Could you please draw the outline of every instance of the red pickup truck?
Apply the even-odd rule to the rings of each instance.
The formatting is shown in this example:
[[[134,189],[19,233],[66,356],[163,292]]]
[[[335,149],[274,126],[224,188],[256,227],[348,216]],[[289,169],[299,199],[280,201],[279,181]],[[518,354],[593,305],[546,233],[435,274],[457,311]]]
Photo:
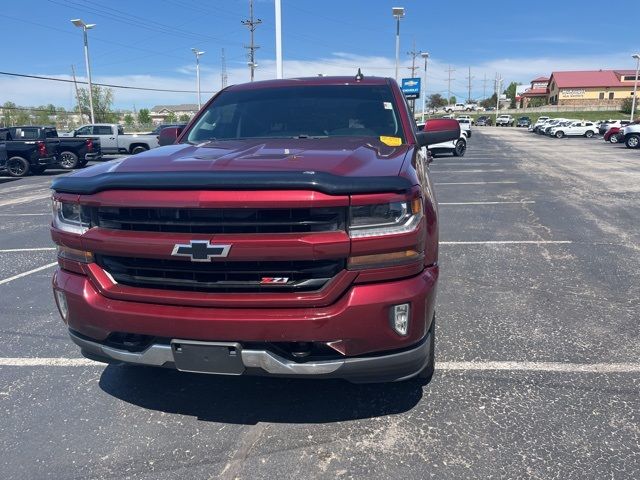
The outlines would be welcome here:
[[[59,267],[52,280],[56,303],[73,341],[93,360],[174,368],[183,371],[233,375],[250,374],[314,378],[341,378],[356,382],[396,381],[416,377],[429,381],[434,369],[434,327],[436,286],[438,277],[438,230],[436,201],[428,174],[427,145],[458,138],[460,131],[456,120],[431,120],[424,131],[418,131],[398,85],[392,79],[359,77],[322,77],[256,82],[226,88],[209,101],[184,131],[168,128],[161,133],[162,144],[170,138],[175,144],[92,167],[54,180],[52,238],[58,246]]]

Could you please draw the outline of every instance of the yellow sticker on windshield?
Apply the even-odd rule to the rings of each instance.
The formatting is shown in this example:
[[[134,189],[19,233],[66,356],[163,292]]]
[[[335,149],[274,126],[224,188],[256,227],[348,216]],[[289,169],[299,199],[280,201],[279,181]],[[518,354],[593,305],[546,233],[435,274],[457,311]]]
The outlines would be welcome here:
[[[402,143],[402,139],[398,137],[386,136],[380,136],[379,138],[382,143],[389,146],[400,146]]]

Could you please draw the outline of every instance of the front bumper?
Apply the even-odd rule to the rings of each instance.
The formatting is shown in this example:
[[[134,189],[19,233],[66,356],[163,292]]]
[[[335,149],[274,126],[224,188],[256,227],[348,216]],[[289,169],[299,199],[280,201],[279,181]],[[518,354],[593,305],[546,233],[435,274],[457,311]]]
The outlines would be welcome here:
[[[261,349],[241,348],[239,353],[245,369],[242,373],[286,377],[327,379],[332,378],[344,379],[356,383],[401,381],[416,376],[427,364],[431,356],[432,340],[430,331],[425,338],[416,345],[400,351],[379,355],[305,362],[295,362],[270,351]],[[115,348],[92,341],[70,330],[70,336],[74,343],[80,347],[84,355],[92,359],[109,363],[120,363],[171,368],[176,368],[172,349],[169,344],[153,344],[141,352],[131,352],[127,350]],[[202,364],[202,371],[206,371],[207,365]]]

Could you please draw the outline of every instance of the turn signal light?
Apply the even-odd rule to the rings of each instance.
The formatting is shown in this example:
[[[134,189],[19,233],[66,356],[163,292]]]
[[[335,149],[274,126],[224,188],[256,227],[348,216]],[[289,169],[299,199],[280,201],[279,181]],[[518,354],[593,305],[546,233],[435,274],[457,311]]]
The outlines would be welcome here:
[[[414,250],[408,250],[396,252],[349,257],[348,262],[348,269],[358,269],[390,266],[403,264],[412,262],[420,259],[423,255]]]
[[[84,263],[91,263],[95,260],[92,252],[84,251],[71,248],[64,246],[57,246],[57,252],[58,258],[61,258],[77,262]]]

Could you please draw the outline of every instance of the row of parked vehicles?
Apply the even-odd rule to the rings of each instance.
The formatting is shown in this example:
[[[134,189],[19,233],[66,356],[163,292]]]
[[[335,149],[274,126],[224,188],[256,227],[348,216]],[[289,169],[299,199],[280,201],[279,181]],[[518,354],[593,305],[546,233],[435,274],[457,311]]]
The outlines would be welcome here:
[[[604,140],[611,143],[624,143],[629,148],[640,148],[640,121],[633,122],[622,120],[612,120],[590,121],[560,118],[553,118],[542,116],[533,124],[529,126],[529,131],[543,135],[557,138],[561,138],[569,136],[583,136],[587,138],[591,138],[598,134],[603,136]]]
[[[70,132],[60,133],[54,127],[40,126],[20,126],[0,128],[0,144],[3,153],[0,157],[0,172],[15,177],[23,177],[29,174],[41,174],[48,168],[60,168],[70,170],[84,167],[90,160],[97,160],[107,154],[137,154],[159,146],[157,134],[125,134],[122,126],[117,124],[93,124],[82,126]]]

